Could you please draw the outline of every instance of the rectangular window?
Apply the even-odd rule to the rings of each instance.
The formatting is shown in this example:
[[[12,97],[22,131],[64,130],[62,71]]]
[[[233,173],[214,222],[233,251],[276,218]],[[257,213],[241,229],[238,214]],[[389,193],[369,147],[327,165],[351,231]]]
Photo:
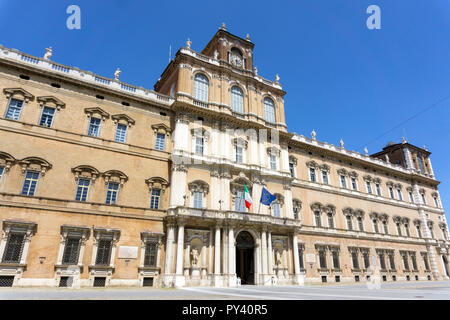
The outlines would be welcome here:
[[[204,139],[201,137],[196,137],[195,142],[196,140],[195,149],[195,153],[198,154],[203,155],[204,147]]]
[[[437,197],[435,197],[437,196],[433,197],[435,204],[436,207],[439,207],[439,203]],[[1,175],[0,173],[0,177],[1,179]]]
[[[367,191],[368,194],[372,194],[372,192],[371,183],[368,181],[366,181],[366,185]]]
[[[380,265],[381,270],[386,270],[385,256],[384,253],[379,253]]]
[[[328,227],[330,228],[334,228],[334,222],[333,215],[332,213],[328,213]]]
[[[402,236],[401,227],[400,223],[396,223],[397,230],[398,236]]]
[[[407,271],[409,271],[409,266],[408,257],[406,253],[402,255],[404,265],[404,269]]]
[[[319,250],[319,258],[320,268],[325,269],[327,268],[326,257],[326,255],[325,250]]]
[[[108,239],[100,239],[98,243],[97,253],[96,260],[96,265],[101,265],[108,266],[110,263],[110,259],[112,244],[112,240]]]
[[[390,196],[393,200],[394,199],[394,195],[393,188],[391,187],[389,187],[389,190]]]
[[[352,223],[352,219],[350,215],[348,215],[346,216],[347,226],[348,230],[353,230]]]
[[[328,184],[328,172],[326,171],[322,171],[322,181],[324,184]]]
[[[193,195],[194,199],[193,202],[194,208],[203,208],[203,193],[198,191],[195,191]]]
[[[343,188],[347,188],[346,183],[346,179],[344,175],[340,175],[341,187]]]
[[[144,261],[144,267],[156,267],[157,249],[158,243],[153,241],[146,243]]]
[[[396,269],[395,265],[394,254],[392,253],[390,254],[388,254],[389,259],[390,267],[391,270],[395,270]]]
[[[398,198],[401,202],[403,199],[402,198],[402,194],[400,189],[397,189],[398,197]]]
[[[153,209],[159,209],[161,193],[161,190],[159,189],[152,189],[151,195],[151,199],[150,208]]]
[[[117,142],[125,143],[126,140],[127,126],[123,124],[118,123],[120,124],[117,124],[115,139],[116,143]],[[96,136],[98,136],[97,134]]]
[[[359,269],[358,253],[356,251],[352,251],[351,255],[352,257],[353,269]]]
[[[363,221],[361,217],[358,217],[357,219],[359,231],[364,231]]]
[[[235,149],[236,158],[236,162],[241,163],[243,163],[243,151],[242,147],[236,146]]]
[[[352,188],[353,190],[357,190],[357,182],[355,177],[352,177],[351,180]]]
[[[293,163],[289,163],[289,167],[291,176],[292,177],[294,178],[295,176],[295,170],[294,165]]]
[[[418,270],[417,265],[416,257],[415,254],[411,254],[411,256],[412,266],[414,271]]]
[[[9,233],[7,241],[2,260],[2,262],[7,263],[20,263],[25,237],[25,233],[15,233],[11,232]]]
[[[299,263],[300,269],[304,269],[304,248],[303,246],[299,246],[298,252],[299,254]]]
[[[98,137],[99,135],[100,126],[101,120],[97,118],[91,118],[90,121],[88,130],[88,134],[89,136]]]
[[[379,220],[375,219],[371,222],[373,222],[374,232],[377,233],[379,232],[378,227],[378,221]],[[384,222],[383,223],[384,225]]]
[[[111,182],[109,182],[107,187],[106,204],[117,204],[117,199],[119,187],[119,183]]]
[[[157,133],[156,140],[155,149],[158,150],[164,151],[165,149],[165,134],[159,133]]]
[[[413,195],[411,191],[409,191],[408,194],[409,194],[409,198],[411,203],[414,203]]]
[[[426,205],[426,199],[424,194],[422,192],[421,196],[422,200],[422,203]]]
[[[367,269],[370,267],[369,252],[365,251],[363,252],[364,268]]]
[[[6,119],[19,120],[23,104],[23,101],[15,99],[10,99],[10,100],[5,117]]]
[[[386,235],[389,234],[387,221],[383,221],[383,224],[384,232]]]
[[[272,214],[274,217],[278,217],[282,216],[280,214],[280,204],[277,202],[273,202],[271,207],[272,209]]]
[[[24,184],[22,190],[22,195],[33,196],[34,196],[39,176],[38,172],[27,171],[25,177]]]
[[[310,168],[309,170],[310,176],[310,181],[312,182],[316,182],[316,177],[315,170],[314,168]]]
[[[422,158],[419,156],[417,157],[419,165],[419,166],[421,173],[424,173],[424,167]]]
[[[409,225],[407,224],[404,225],[405,229],[406,235],[408,237],[410,237],[410,234]]]
[[[68,237],[65,244],[63,256],[62,263],[66,265],[73,264],[78,264],[79,253],[80,247],[80,241],[81,239],[77,237]]]
[[[320,214],[317,210],[314,214],[315,214],[315,222],[317,227],[321,227],[321,219]]]
[[[377,195],[380,196],[381,196],[381,191],[380,184],[378,183],[375,184]]]
[[[0,167],[0,182],[1,182],[4,170],[4,167]]]
[[[276,170],[277,169],[277,165],[276,160],[277,162],[277,157],[274,155],[270,155],[270,167],[272,170]]]
[[[39,124],[41,126],[51,127],[54,118],[55,110],[54,108],[46,107],[44,107],[43,110]]]
[[[421,226],[420,225],[416,225],[417,234],[418,238],[422,238],[421,231]]]
[[[339,252],[340,251],[334,250],[332,251],[333,263],[333,268],[336,269],[340,269]]]
[[[90,183],[90,179],[85,179],[79,178],[78,181],[78,183],[76,195],[76,201],[81,201],[85,202],[87,199],[88,192]]]
[[[425,269],[425,270],[429,271],[427,270],[430,270],[429,266],[428,257],[427,253],[423,253],[422,255],[424,263]]]

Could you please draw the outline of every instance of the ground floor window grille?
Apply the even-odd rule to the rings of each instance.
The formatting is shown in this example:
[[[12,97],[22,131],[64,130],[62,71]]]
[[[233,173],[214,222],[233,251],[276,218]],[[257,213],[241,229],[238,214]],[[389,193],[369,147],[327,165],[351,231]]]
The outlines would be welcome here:
[[[106,277],[95,277],[94,280],[93,286],[96,287],[105,287],[106,283]]]
[[[340,282],[340,276],[335,276],[335,282]]]
[[[65,276],[60,278],[59,287],[71,287],[72,285],[72,277]]]
[[[387,279],[386,275],[384,275],[383,274],[382,279],[385,283],[387,280]]]
[[[3,257],[2,262],[11,263],[19,263],[21,258],[24,243],[25,235],[24,233],[10,233],[7,240],[6,246]]]
[[[145,277],[143,280],[143,286],[146,287],[151,287],[153,286],[153,282],[154,278],[152,277]]]
[[[360,278],[357,274],[355,277],[355,282],[359,282],[360,280]]]
[[[323,283],[327,282],[327,276],[322,276],[321,279],[322,277],[322,281]]]
[[[14,276],[0,276],[0,287],[12,287],[13,285],[14,280]]]
[[[98,245],[96,261],[96,265],[108,265],[110,264],[110,260],[111,248],[112,240],[106,239],[100,239]]]

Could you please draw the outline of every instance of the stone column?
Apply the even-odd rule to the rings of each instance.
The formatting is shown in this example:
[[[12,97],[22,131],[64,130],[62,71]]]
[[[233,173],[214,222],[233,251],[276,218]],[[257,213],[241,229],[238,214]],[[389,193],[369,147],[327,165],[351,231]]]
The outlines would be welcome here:
[[[255,262],[256,266],[255,277],[255,284],[261,284],[262,281],[261,276],[262,271],[261,264],[261,238],[259,234],[258,235],[258,236],[255,242],[256,242],[255,249],[256,257]]]
[[[210,230],[209,239],[209,264],[208,273],[211,274],[213,273],[213,240],[213,235],[214,231],[212,227]]]
[[[296,284],[300,284],[302,283],[300,277],[300,265],[299,260],[298,245],[298,241],[297,234],[295,231],[292,236],[293,249],[294,265],[295,280]]]
[[[268,274],[271,275],[273,274],[273,263],[272,258],[273,254],[272,249],[272,242],[271,233],[270,231],[266,234],[268,235],[267,248],[267,254],[268,270]]]
[[[228,234],[228,259],[229,267],[228,265],[229,279],[229,286],[236,286],[236,275],[235,266],[236,262],[235,257],[235,246],[234,231],[234,227],[233,225],[229,225]]]
[[[280,143],[281,151],[281,171],[289,172],[289,160],[288,147],[287,143],[283,142],[284,143]]]
[[[406,163],[408,169],[415,169],[412,163],[412,159],[411,154],[408,148],[404,146],[403,151]]]
[[[173,253],[173,249],[175,233],[175,227],[172,221],[167,224],[167,233],[165,259],[165,264],[164,268],[165,268],[164,274],[165,272],[164,281],[164,285],[168,287],[172,285],[172,278],[171,274],[172,274]]]
[[[228,226],[224,226],[222,229],[222,234],[221,238],[222,242],[221,248],[222,264],[222,271],[221,269],[222,274],[229,274],[229,268],[228,270],[229,264],[229,260],[228,241]]]
[[[169,202],[169,207],[184,206],[185,202],[184,196],[186,196],[187,174],[187,167],[182,164],[172,164],[171,180],[171,184]]]
[[[292,192],[290,184],[284,184],[285,196],[284,206],[285,208],[285,217],[291,219],[295,218],[294,217],[293,211]]]
[[[429,172],[432,178],[433,176],[434,178],[434,172],[432,167],[431,160],[430,161],[429,156],[426,160],[428,163]]]
[[[177,247],[176,272],[175,285],[177,287],[186,285],[185,284],[185,278],[183,274],[183,262],[184,258],[183,254],[184,246],[184,222],[179,220],[178,225]]]
[[[220,259],[221,257],[220,253],[221,243],[221,230],[220,225],[216,225],[215,230],[215,249],[214,247],[215,254],[214,269],[214,273],[216,276],[220,275],[221,271],[220,265],[221,263]]]
[[[221,182],[219,176],[218,168],[212,168],[210,174],[210,181],[211,179],[210,185],[213,186],[210,190],[210,196],[211,202],[209,206],[210,209],[217,210],[222,209],[223,211],[223,200],[224,196],[222,191],[221,190],[220,185],[221,187]],[[222,199],[222,205],[218,202]]]
[[[266,231],[267,233],[267,228],[265,227],[264,226],[261,232],[261,243],[262,261],[262,274],[265,275],[268,273],[267,268],[267,236]]]
[[[222,172],[221,173],[221,185],[220,183],[221,200],[223,201],[222,206],[222,210],[234,210],[234,208],[231,209],[230,198],[230,192],[231,194],[230,186],[230,182],[231,176],[229,170],[230,169],[224,168]]]

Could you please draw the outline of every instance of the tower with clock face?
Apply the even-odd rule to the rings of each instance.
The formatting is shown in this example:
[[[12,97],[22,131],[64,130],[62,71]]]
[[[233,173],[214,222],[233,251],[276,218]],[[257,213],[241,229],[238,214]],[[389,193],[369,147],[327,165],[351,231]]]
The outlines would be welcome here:
[[[254,45],[250,40],[248,36],[246,40],[230,33],[223,27],[215,34],[215,35],[204,49],[203,48],[202,54],[221,60],[227,61],[232,66],[236,68],[252,71],[253,69],[253,51]]]

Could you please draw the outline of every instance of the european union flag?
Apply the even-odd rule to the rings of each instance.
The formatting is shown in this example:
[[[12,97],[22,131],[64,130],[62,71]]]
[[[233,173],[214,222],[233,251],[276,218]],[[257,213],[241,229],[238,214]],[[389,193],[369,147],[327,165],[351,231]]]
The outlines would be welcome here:
[[[272,203],[271,202],[275,200],[276,198],[275,196],[271,194],[268,190],[263,187],[261,195],[260,203],[261,203],[268,206]]]

